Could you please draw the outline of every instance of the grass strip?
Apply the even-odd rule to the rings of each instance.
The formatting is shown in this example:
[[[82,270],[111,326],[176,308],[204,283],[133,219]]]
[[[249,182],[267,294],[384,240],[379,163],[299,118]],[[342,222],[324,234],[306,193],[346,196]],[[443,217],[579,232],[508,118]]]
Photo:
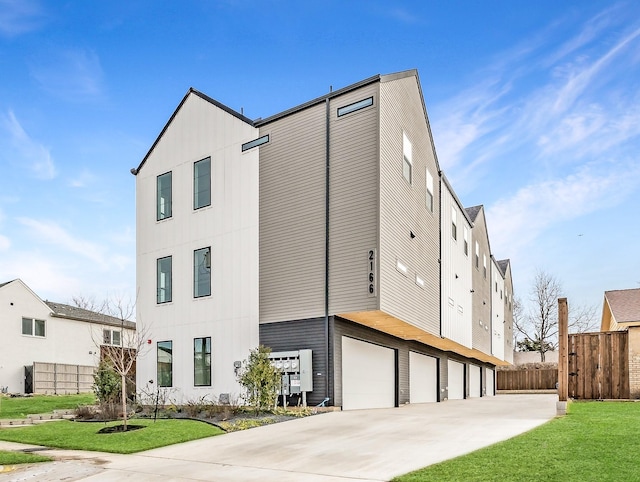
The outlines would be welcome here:
[[[25,418],[30,414],[35,414],[50,413],[54,410],[68,410],[77,408],[80,405],[89,405],[95,403],[95,396],[91,393],[85,394],[61,395],[37,395],[30,397],[0,397],[0,418],[5,419],[18,419]]]
[[[444,462],[395,478],[394,482],[450,481],[559,481],[606,481],[639,480],[637,455],[640,451],[640,403],[626,402],[574,402],[569,405],[567,416],[555,419],[522,435],[463,456]]]
[[[97,451],[127,454],[217,435],[224,433],[221,429],[206,423],[192,420],[163,420],[131,419],[129,425],[142,425],[146,428],[121,433],[99,434],[98,431],[107,426],[119,425],[123,422],[75,422],[66,420],[49,422],[32,426],[0,429],[0,440],[66,449]]]
[[[0,451],[0,466],[6,466],[30,463],[44,462],[53,460],[51,458],[37,454],[25,453],[21,452],[5,451]]]

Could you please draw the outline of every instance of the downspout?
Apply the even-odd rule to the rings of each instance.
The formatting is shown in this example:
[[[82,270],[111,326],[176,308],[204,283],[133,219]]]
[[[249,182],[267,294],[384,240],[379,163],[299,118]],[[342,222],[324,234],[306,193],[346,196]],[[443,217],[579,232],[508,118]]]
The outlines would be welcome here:
[[[329,363],[331,345],[329,337],[329,201],[330,169],[330,138],[329,134],[330,126],[330,101],[328,96],[325,101],[326,111],[325,146],[326,151],[325,158],[326,167],[325,182],[325,319],[324,326],[326,347],[325,368],[325,398],[329,398],[329,385],[330,381],[329,372],[330,361]]]
[[[439,267],[439,279],[438,283],[439,289],[439,333],[441,338],[443,338],[442,323],[443,310],[442,309],[442,243],[442,177],[442,173],[443,172],[439,171],[439,214],[438,220],[439,226],[439,257],[438,261]]]

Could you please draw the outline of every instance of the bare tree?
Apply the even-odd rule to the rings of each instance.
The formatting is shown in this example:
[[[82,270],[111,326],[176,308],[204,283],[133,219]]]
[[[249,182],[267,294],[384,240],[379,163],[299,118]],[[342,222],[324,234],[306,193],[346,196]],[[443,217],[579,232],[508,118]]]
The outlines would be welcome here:
[[[115,373],[120,376],[121,384],[121,399],[123,419],[123,430],[127,431],[127,381],[139,356],[143,353],[147,345],[148,329],[138,322],[133,326],[131,320],[135,313],[135,301],[121,297],[116,297],[106,300],[102,303],[96,303],[94,299],[80,296],[71,298],[78,307],[89,309],[84,306],[90,306],[98,309],[91,310],[104,315],[116,319],[120,327],[120,344],[107,344],[101,339],[94,339],[94,343],[99,348],[102,359],[107,361]],[[78,303],[84,303],[83,307]]]
[[[516,346],[522,351],[536,351],[540,353],[541,361],[545,362],[545,354],[557,348],[558,344],[558,320],[557,301],[562,295],[563,290],[560,282],[553,275],[541,270],[537,270],[531,290],[529,310],[525,309],[518,300],[517,312],[514,303],[514,327],[525,338],[517,342]],[[584,332],[594,329],[596,323],[595,318],[596,311],[595,307],[588,307],[578,306],[569,311],[569,330],[573,332]]]
[[[107,304],[105,300],[99,302],[94,296],[90,295],[79,294],[79,295],[72,296],[70,304],[77,307],[90,311],[98,313],[105,313]]]

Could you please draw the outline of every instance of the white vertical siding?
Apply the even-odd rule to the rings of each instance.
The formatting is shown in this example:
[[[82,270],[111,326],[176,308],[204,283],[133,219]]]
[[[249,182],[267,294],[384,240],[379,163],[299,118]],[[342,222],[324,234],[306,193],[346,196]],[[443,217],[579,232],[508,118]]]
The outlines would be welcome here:
[[[225,393],[238,394],[239,389],[233,369],[233,361],[245,359],[258,342],[258,153],[263,147],[241,153],[241,144],[258,137],[258,130],[195,94],[190,94],[142,167],[136,178],[137,200],[137,322],[150,329],[151,350],[138,361],[137,374],[139,385],[143,388],[149,380],[156,380],[156,342],[173,340],[173,383],[176,398]],[[212,387],[193,387],[193,340],[197,337],[212,337]],[[211,246],[211,296],[193,299],[193,250]],[[211,156],[211,205],[193,211],[193,163]],[[156,222],[156,176],[172,170],[172,218]],[[164,304],[156,304],[156,259],[172,255],[172,302]]]
[[[461,210],[446,182],[442,182],[441,188],[442,198],[442,228],[441,232],[442,260],[441,286],[442,292],[442,336],[450,339],[470,348],[472,347],[472,293],[471,248],[467,254],[464,253],[464,231],[465,227],[470,233],[471,226]],[[457,239],[453,237],[452,221],[454,212],[456,213]]]
[[[494,258],[492,256],[489,264],[491,272],[492,311],[492,319],[493,323],[492,330],[492,347],[493,355],[500,359],[505,359],[504,346],[505,322],[504,299],[504,279],[498,266]]]

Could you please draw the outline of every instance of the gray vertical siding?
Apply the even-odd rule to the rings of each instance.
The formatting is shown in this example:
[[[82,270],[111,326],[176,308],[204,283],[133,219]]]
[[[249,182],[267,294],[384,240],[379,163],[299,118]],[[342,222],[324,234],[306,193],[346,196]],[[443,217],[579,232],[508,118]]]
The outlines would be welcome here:
[[[260,147],[259,195],[259,252],[260,322],[268,322],[324,316],[325,278],[325,104],[319,104],[261,126],[260,135],[270,134],[270,142]]]
[[[269,347],[273,351],[290,351],[304,349],[312,349],[313,377],[313,391],[307,395],[307,404],[316,405],[322,402],[325,396],[328,376],[325,372],[327,356],[327,344],[325,338],[325,318],[320,318],[272,323],[264,323],[260,325],[260,344]],[[329,397],[333,398],[330,392]]]
[[[378,309],[378,298],[369,296],[367,277],[367,252],[373,248],[378,249],[379,162],[378,140],[379,136],[379,83],[374,83],[335,98],[331,100],[330,149],[330,167],[329,288],[329,313],[334,314],[344,312]],[[373,96],[373,106],[337,118],[337,108]]]
[[[474,291],[472,298],[472,311],[473,317],[472,328],[473,348],[477,349],[487,354],[491,354],[491,336],[492,332],[491,319],[491,302],[492,298],[490,273],[491,265],[488,236],[485,216],[484,215],[484,208],[481,208],[474,222],[472,230],[472,244],[471,248],[472,254],[472,284]],[[477,240],[480,247],[479,262],[479,266],[476,270],[475,263],[475,244]],[[483,278],[483,254],[487,255],[487,278]],[[482,321],[482,326],[480,326],[480,321]],[[488,325],[488,329],[484,328]]]
[[[439,224],[439,183],[434,183],[434,213],[429,212],[426,207],[426,169],[427,165],[436,180],[438,170],[416,76],[380,83],[380,309],[400,319],[419,327],[432,334],[440,335],[440,320]],[[412,143],[413,159],[413,181],[411,185],[404,179],[402,171],[403,147],[403,130]],[[396,262],[398,258],[409,267],[409,272],[406,277],[396,270]],[[425,289],[418,287],[415,282],[416,273],[426,281]],[[410,232],[415,233],[415,238],[410,238]]]

